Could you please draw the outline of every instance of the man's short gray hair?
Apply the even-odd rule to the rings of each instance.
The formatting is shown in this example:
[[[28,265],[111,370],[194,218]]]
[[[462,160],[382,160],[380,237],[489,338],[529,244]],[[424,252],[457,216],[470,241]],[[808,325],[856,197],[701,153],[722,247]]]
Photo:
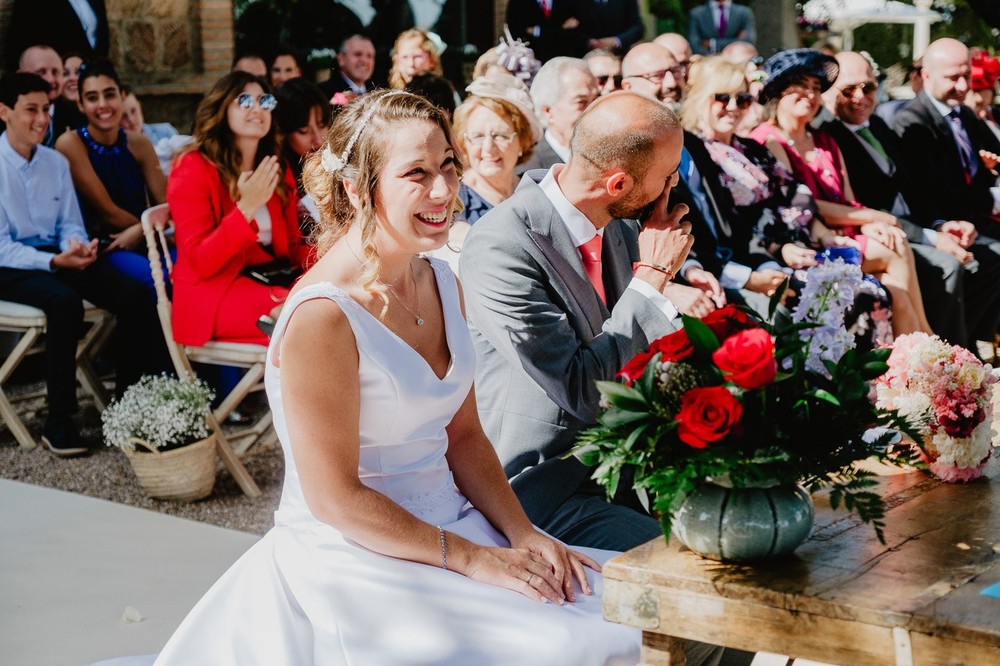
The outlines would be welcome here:
[[[563,73],[570,69],[576,69],[590,76],[590,71],[583,59],[561,56],[553,58],[545,63],[534,77],[530,90],[530,94],[536,113],[542,124],[547,125],[542,111],[543,107],[553,107],[558,103],[562,94],[562,83]]]

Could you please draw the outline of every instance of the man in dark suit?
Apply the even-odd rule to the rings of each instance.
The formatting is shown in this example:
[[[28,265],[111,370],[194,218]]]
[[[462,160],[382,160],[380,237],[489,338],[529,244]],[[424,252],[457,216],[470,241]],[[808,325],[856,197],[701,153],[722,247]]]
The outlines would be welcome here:
[[[969,338],[969,333],[990,339],[1000,316],[1000,290],[992,288],[1000,279],[1000,258],[995,241],[984,236],[978,239],[975,227],[968,221],[952,220],[939,222],[935,228],[923,227],[910,221],[912,210],[903,192],[906,171],[902,160],[899,138],[875,112],[877,83],[871,64],[864,56],[853,52],[842,52],[835,56],[841,68],[836,82],[823,96],[826,107],[835,118],[822,123],[821,128],[833,136],[840,148],[856,199],[866,206],[892,213],[900,222],[911,244],[929,319],[935,332],[955,344],[971,345],[977,337]]]
[[[995,157],[1000,151],[1000,142],[963,102],[970,85],[971,68],[968,48],[956,39],[944,38],[931,43],[923,56],[922,76],[924,84],[923,90],[895,116],[894,128],[901,138],[901,164],[905,165],[904,191],[913,213],[914,220],[927,228],[944,221],[957,220],[972,222],[981,234],[1000,236],[1000,227],[994,218],[1000,209],[1000,191],[996,190]]]
[[[109,32],[104,0],[81,0],[75,3],[68,0],[15,0],[6,36],[5,58],[9,69],[15,69],[20,55],[28,46],[46,44],[54,48],[59,54],[78,53],[87,61],[97,57],[107,57],[109,50]]]
[[[509,0],[506,11],[506,23],[513,38],[529,43],[537,59],[543,63],[556,56],[581,57],[586,51],[586,45],[580,34],[580,22],[577,16],[575,0]]]
[[[688,40],[696,54],[705,55],[716,53],[732,42],[739,41],[755,43],[756,33],[753,12],[747,7],[735,4],[730,0],[710,0],[703,5],[697,6],[690,11],[688,23],[689,27]]]
[[[519,176],[531,169],[547,169],[558,163],[566,163],[569,158],[571,137],[575,123],[585,110],[599,95],[597,84],[586,63],[581,58],[557,57],[544,64],[535,77],[530,90],[536,113],[545,128],[544,135],[538,143],[530,160],[517,168],[516,172]]]
[[[366,93],[371,89],[370,82],[375,66],[375,48],[373,43],[367,36],[356,34],[345,39],[339,48],[337,57],[338,69],[333,71],[329,79],[320,84],[324,93],[331,97],[338,92],[359,95]]]
[[[587,50],[602,48],[610,49],[619,54],[623,54],[644,37],[644,28],[639,10],[639,3],[635,0],[576,0],[577,14],[580,24],[580,33]]]

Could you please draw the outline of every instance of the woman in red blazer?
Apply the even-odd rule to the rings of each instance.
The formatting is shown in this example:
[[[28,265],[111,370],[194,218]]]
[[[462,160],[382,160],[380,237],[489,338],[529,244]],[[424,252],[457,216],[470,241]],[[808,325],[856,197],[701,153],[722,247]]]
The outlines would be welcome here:
[[[198,346],[210,340],[267,343],[269,339],[255,326],[260,315],[274,315],[289,292],[285,287],[264,284],[246,276],[247,268],[283,259],[300,268],[309,252],[298,228],[296,186],[290,169],[282,162],[271,114],[276,102],[265,80],[243,72],[233,72],[220,79],[200,104],[196,114],[193,147],[176,159],[168,181],[166,197],[174,220],[178,254],[173,273],[173,329],[176,342]]]

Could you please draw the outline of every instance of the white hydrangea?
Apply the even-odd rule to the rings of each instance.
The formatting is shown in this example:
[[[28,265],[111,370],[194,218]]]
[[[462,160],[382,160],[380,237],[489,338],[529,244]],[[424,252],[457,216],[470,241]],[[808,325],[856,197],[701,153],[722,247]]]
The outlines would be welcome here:
[[[934,433],[931,443],[932,447],[938,454],[936,462],[942,465],[949,465],[954,464],[963,469],[977,468],[989,454],[992,446],[992,425],[989,421],[985,421],[973,430],[972,435],[968,438],[954,438],[948,435],[941,429]]]
[[[104,437],[107,445],[136,450],[131,438],[141,439],[158,449],[182,446],[206,437],[210,432],[207,419],[214,394],[204,382],[196,379],[186,381],[165,375],[151,376],[147,375],[128,388],[120,398],[107,407],[102,415]]]

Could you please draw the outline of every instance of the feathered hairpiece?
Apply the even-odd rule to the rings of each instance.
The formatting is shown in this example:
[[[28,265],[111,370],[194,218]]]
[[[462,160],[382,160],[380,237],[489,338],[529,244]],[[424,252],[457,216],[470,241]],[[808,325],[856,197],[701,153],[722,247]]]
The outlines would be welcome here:
[[[971,89],[976,91],[995,88],[998,78],[1000,78],[1000,61],[996,58],[989,56],[985,53],[981,52],[974,54],[971,58]]]
[[[504,35],[497,46],[498,65],[504,68],[523,81],[529,86],[532,79],[540,68],[541,64],[534,56],[533,50],[524,42],[519,39],[514,39],[505,24]]]

